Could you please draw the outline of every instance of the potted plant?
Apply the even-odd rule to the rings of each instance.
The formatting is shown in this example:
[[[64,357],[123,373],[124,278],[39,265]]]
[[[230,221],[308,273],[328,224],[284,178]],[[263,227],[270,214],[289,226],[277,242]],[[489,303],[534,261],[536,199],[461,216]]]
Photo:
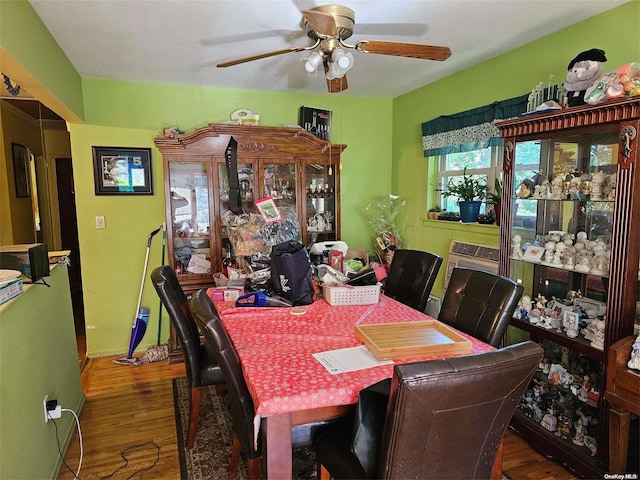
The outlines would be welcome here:
[[[431,208],[428,210],[428,218],[437,220],[439,216],[443,210],[440,206],[436,206]]]
[[[488,192],[487,195],[488,203],[493,204],[493,208],[495,219],[496,225],[499,226],[500,224],[501,205],[502,193],[502,185],[499,179],[496,177],[494,184],[494,188],[493,192]]]
[[[486,182],[471,175],[466,175],[466,166],[463,171],[463,175],[462,179],[450,179],[447,185],[447,190],[443,193],[446,197],[453,196],[458,198],[458,204],[460,208],[460,216],[463,223],[469,223],[476,222],[477,220],[482,200],[486,197],[488,190]]]
[[[439,214],[438,219],[438,220],[445,221],[459,221],[460,219],[460,215],[456,212],[450,212],[444,211],[443,213]]]
[[[490,213],[488,214],[479,214],[477,219],[478,223],[483,224],[489,225],[494,223],[494,219],[493,215]]]

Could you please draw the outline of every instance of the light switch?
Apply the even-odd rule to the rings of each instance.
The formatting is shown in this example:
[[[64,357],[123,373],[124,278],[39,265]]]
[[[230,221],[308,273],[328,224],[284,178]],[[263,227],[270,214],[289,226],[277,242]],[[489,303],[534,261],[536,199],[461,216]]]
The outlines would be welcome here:
[[[96,225],[96,229],[104,229],[106,228],[105,221],[105,217],[103,216],[96,216],[95,219]]]

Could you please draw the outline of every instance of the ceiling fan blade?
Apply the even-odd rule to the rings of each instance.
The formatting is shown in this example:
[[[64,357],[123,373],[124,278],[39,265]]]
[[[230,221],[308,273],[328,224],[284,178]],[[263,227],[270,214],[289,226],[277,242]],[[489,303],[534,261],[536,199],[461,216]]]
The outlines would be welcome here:
[[[339,93],[347,89],[348,89],[348,84],[346,75],[340,78],[336,78],[331,80],[327,79],[327,85],[329,93]]]
[[[222,68],[236,65],[252,61],[288,53],[304,51],[310,47],[293,47],[284,49],[268,52],[225,62],[218,63],[216,67]]]
[[[348,84],[346,75],[339,78],[327,79],[326,80],[329,93],[339,93],[347,89],[348,89]],[[325,76],[329,71],[329,66],[325,60],[324,65]]]
[[[357,50],[366,53],[380,54],[387,55],[441,61],[445,60],[450,57],[451,53],[450,49],[446,47],[418,44],[399,42],[382,41],[374,40],[364,40],[356,43]]]
[[[319,35],[335,38],[339,37],[337,25],[334,18],[332,15],[318,11],[312,10],[302,10],[302,13],[305,19],[315,33]]]

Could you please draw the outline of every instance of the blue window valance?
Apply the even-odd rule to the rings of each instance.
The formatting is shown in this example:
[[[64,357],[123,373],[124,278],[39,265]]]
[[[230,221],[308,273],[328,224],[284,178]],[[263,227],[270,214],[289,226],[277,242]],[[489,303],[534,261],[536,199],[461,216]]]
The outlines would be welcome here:
[[[519,116],[527,110],[528,94],[522,96],[495,102],[491,104],[455,114],[442,116],[422,124],[422,142],[425,157],[481,149],[491,146],[503,145],[503,141],[499,136],[498,130],[495,126],[495,122]]]

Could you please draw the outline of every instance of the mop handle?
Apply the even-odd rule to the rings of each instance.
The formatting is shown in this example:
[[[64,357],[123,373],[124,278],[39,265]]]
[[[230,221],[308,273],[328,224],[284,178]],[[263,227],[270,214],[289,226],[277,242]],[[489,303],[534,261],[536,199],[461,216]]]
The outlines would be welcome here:
[[[157,233],[163,229],[163,225],[151,232],[148,237],[147,246],[141,284],[136,311],[134,317],[134,322],[138,315],[140,309],[143,292],[144,284],[146,277],[147,269],[148,265],[148,261],[152,239]]]
[[[161,261],[161,265],[164,265],[165,259],[166,237],[167,239],[166,227],[166,223],[163,223],[162,228],[162,251],[161,253],[162,257]],[[162,324],[162,300],[160,299],[159,303],[158,326],[157,345],[160,345],[161,330]]]

